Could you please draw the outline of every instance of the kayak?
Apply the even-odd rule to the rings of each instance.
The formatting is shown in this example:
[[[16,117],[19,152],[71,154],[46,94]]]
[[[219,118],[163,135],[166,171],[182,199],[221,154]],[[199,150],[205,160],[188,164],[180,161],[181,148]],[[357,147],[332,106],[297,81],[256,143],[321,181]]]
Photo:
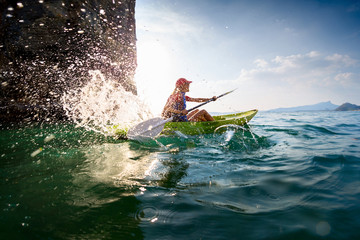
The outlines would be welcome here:
[[[253,110],[231,114],[214,116],[215,121],[197,122],[170,122],[166,123],[163,130],[160,134],[167,135],[171,135],[178,131],[184,134],[189,135],[194,135],[207,134],[214,133],[215,130],[223,126],[231,125],[235,125],[242,126],[246,124],[257,114],[258,110]]]
[[[258,110],[254,109],[249,111],[223,115],[213,116],[216,121],[196,122],[167,122],[164,126],[164,128],[160,134],[161,135],[172,135],[177,132],[181,132],[183,134],[187,135],[191,135],[210,134],[223,127],[226,131],[225,127],[230,125],[241,126],[245,125],[257,114]],[[127,129],[122,129],[115,125],[111,128],[114,130],[115,134],[122,138],[126,137]]]

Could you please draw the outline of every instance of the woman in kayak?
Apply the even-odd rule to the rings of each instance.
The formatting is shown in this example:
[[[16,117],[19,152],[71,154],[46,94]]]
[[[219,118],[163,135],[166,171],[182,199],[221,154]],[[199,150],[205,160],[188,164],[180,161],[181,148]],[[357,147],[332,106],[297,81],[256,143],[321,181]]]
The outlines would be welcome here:
[[[189,87],[192,82],[185,79],[186,78],[181,78],[177,80],[175,89],[168,99],[163,110],[162,115],[163,118],[168,118],[173,117],[173,121],[178,122],[193,121],[191,122],[202,121],[214,121],[214,118],[205,110],[197,110],[199,109],[194,110],[189,113],[186,109],[186,101],[193,102],[205,102],[213,99],[214,101],[218,98],[215,96],[212,98],[192,98],[185,95],[186,92],[189,92]]]

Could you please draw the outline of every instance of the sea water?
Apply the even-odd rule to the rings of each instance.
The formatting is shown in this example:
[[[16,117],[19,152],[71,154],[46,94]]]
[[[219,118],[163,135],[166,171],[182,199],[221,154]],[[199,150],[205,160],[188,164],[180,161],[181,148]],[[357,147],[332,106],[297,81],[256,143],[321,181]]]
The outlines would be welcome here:
[[[121,140],[71,123],[63,124],[33,124],[17,126],[2,125],[0,135],[0,239],[360,239],[360,112],[309,112],[281,113],[259,112],[245,129],[229,126],[225,131],[207,135],[189,136],[180,133],[172,136],[162,136],[148,142],[141,142]]]

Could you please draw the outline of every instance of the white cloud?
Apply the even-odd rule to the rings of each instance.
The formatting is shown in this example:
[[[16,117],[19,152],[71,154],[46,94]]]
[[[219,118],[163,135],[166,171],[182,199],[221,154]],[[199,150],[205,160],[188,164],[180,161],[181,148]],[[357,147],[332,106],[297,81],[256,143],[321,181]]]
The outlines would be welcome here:
[[[336,54],[330,55],[332,56],[327,56],[325,59],[334,64],[339,64],[347,66],[352,66],[356,64],[358,62],[354,59],[353,59],[347,55],[343,55],[335,53]]]
[[[263,59],[257,59],[253,62],[258,66],[256,67],[262,68],[266,68],[268,66],[268,62]]]
[[[262,59],[258,59],[253,62],[257,65],[251,69],[242,69],[237,80],[240,82],[249,81],[264,82],[264,81],[276,83],[282,82],[290,85],[291,86],[306,86],[306,87],[325,84],[330,85],[348,85],[355,82],[351,79],[355,76],[350,70],[355,70],[357,61],[346,55],[335,54],[327,56],[324,56],[318,52],[314,51],[304,54],[299,54],[287,56],[277,56],[269,61]]]
[[[334,77],[335,81],[339,83],[343,86],[349,86],[353,84],[354,76],[354,74],[349,72],[345,72],[347,73],[340,73],[338,74]]]
[[[321,55],[320,52],[316,51],[312,51],[308,53],[305,55],[311,58],[315,58],[320,56]]]

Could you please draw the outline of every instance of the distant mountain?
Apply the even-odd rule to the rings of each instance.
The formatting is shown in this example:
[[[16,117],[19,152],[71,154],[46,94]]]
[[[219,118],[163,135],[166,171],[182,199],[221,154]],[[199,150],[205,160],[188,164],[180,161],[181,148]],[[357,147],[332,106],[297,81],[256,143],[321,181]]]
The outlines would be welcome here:
[[[288,112],[307,111],[332,111],[338,108],[339,106],[332,103],[329,101],[327,102],[323,102],[312,105],[307,105],[294,107],[286,108],[280,108],[269,110],[269,112]]]
[[[349,103],[345,103],[335,109],[335,111],[353,111],[357,110],[358,111],[360,110],[360,106],[353,104]]]

